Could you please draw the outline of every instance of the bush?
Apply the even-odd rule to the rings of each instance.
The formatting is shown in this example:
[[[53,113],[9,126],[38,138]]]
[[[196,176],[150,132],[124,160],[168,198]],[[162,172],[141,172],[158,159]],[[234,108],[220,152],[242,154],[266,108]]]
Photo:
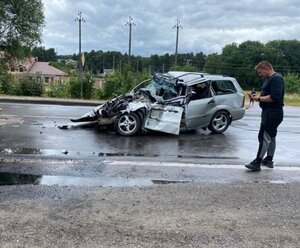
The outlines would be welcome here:
[[[48,97],[61,98],[69,98],[69,89],[68,84],[62,85],[55,85],[51,84],[51,85],[45,88],[45,92]]]
[[[26,96],[42,96],[44,91],[43,83],[36,77],[23,77],[25,78],[21,79],[20,85],[21,95]]]
[[[299,74],[292,73],[288,73],[284,78],[286,86],[286,92],[291,93],[300,93],[300,79]]]
[[[82,83],[82,94],[84,99],[90,99],[94,94],[94,80],[92,76],[88,74],[86,74],[82,79],[78,78],[74,78],[70,80],[69,85],[69,95],[73,98],[81,98],[81,81]]]
[[[98,96],[103,99],[108,99],[114,96],[115,95],[119,95],[127,92],[133,88],[135,86],[140,83],[144,80],[148,79],[151,76],[148,71],[143,71],[145,72],[139,73],[133,72],[132,68],[130,68],[127,64],[124,69],[122,71],[118,70],[112,75],[107,76],[105,83],[102,89],[98,91]]]
[[[0,93],[9,94],[14,94],[14,88],[15,88],[13,83],[13,79],[11,75],[5,72],[0,72]]]

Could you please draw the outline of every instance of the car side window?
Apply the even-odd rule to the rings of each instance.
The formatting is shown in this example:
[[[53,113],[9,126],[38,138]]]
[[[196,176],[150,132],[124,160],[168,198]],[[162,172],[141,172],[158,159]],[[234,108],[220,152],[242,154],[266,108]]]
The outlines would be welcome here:
[[[191,86],[190,89],[193,93],[190,100],[196,100],[210,97],[210,90],[209,83],[207,82],[202,82]]]
[[[228,80],[219,80],[215,81],[212,81],[212,87],[216,95],[221,95],[233,93],[236,93],[237,91],[232,81]]]

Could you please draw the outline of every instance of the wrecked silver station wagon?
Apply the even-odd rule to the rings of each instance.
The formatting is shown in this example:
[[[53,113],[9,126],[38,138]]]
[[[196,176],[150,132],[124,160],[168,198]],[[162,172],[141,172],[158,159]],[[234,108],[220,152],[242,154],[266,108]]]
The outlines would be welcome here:
[[[62,125],[59,128],[68,128],[72,127],[97,125],[103,128],[113,128],[118,134],[126,136],[131,136],[141,132],[152,131],[156,131],[178,135],[181,130],[193,130],[201,128],[207,128],[214,133],[222,133],[227,130],[232,121],[243,118],[245,113],[244,102],[244,94],[239,84],[234,78],[220,75],[214,75],[202,73],[198,73],[171,71],[164,74],[155,74],[151,79],[144,81],[128,93],[119,96],[96,107],[88,113],[77,119],[71,119],[72,124]]]

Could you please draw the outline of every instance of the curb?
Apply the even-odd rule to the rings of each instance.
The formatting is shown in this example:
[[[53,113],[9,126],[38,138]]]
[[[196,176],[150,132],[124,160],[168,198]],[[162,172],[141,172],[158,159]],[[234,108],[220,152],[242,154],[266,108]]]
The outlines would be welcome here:
[[[106,101],[101,100],[95,101],[97,100],[92,100],[72,99],[61,99],[53,98],[33,97],[27,97],[7,96],[0,96],[0,102],[4,102],[21,103],[45,104],[62,105],[66,105],[85,106],[97,106],[105,102]]]

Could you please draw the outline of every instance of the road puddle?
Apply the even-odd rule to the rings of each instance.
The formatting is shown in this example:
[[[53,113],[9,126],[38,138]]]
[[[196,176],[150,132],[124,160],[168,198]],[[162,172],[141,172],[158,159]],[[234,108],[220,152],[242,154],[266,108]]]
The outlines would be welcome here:
[[[172,184],[177,183],[175,184],[180,183],[191,183],[191,181],[179,180],[174,180],[158,179],[155,179],[151,180],[153,184]]]
[[[85,177],[63,176],[41,175],[35,175],[12,173],[0,173],[0,185],[22,185],[26,184],[41,185],[45,185],[72,186],[70,185],[77,186],[90,186],[113,187],[122,187],[143,186],[148,186],[153,185],[150,179],[138,178],[114,178],[92,177]]]
[[[93,151],[89,152],[77,151],[70,151],[66,149],[62,150],[48,149],[28,148],[24,147],[16,148],[6,148],[0,147],[0,155],[30,155],[53,156],[85,156],[90,157],[88,156],[109,157],[162,157],[166,157],[166,155],[160,154],[149,153],[129,152],[99,152]],[[210,156],[203,156],[187,154],[175,154],[173,155],[168,155],[168,157],[175,157],[185,159],[238,159],[238,157],[234,157],[228,156],[230,157]]]
[[[0,155],[33,155],[58,156],[63,154],[66,155],[93,155],[93,156],[97,155],[100,157],[124,157],[128,156],[139,157],[158,157],[161,155],[157,154],[146,154],[130,152],[100,152],[98,153],[94,151],[89,153],[85,152],[77,152],[65,150],[44,149],[30,148],[16,147],[18,148],[10,148],[0,147]]]
[[[0,172],[0,185],[23,185],[27,184],[38,185],[45,185],[52,186],[50,185],[67,186],[89,186],[112,187],[123,187],[146,186],[151,186],[157,184],[185,183],[189,181],[171,180],[160,179],[138,178],[118,178],[96,177],[85,177],[63,176],[39,175],[22,174],[12,173]]]
[[[110,152],[102,153],[104,152],[99,152],[98,156],[101,157],[108,157],[112,156],[121,157],[131,156],[136,157],[158,157],[161,155],[157,154],[145,154],[137,153],[125,152],[127,153],[120,152],[108,153]]]
[[[41,150],[40,149],[30,148],[0,148],[0,154],[4,155],[21,154],[42,154]]]

